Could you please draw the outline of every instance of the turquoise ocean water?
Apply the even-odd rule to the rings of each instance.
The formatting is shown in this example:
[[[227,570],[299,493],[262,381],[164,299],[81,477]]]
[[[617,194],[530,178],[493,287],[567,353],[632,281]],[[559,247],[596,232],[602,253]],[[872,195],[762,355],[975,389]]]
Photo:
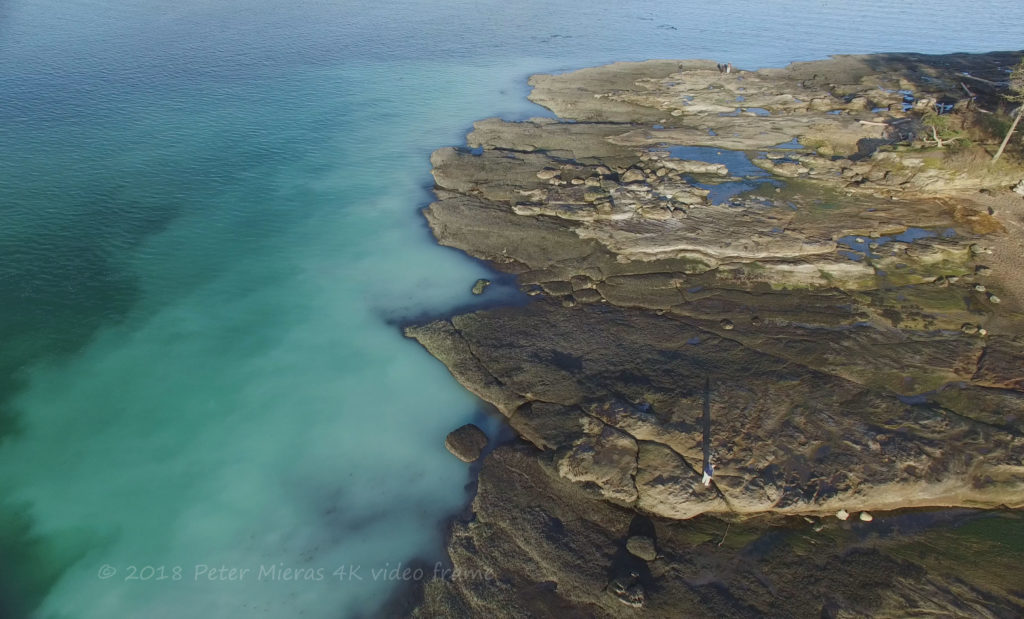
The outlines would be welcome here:
[[[430,200],[429,152],[438,146],[461,143],[473,120],[488,116],[522,118],[546,113],[525,100],[527,75],[621,60],[704,57],[753,68],[824,57],[829,53],[982,51],[1023,47],[1024,5],[1012,2],[782,0],[774,3],[582,2],[255,0],[161,3],[146,0],[0,0],[0,616],[45,618],[328,617],[373,614],[402,581],[390,569],[420,557],[429,569],[439,557],[443,522],[466,502],[467,469],[442,448],[447,431],[479,416],[479,404],[395,325],[475,302],[468,289],[486,267],[434,244],[417,210]],[[491,302],[516,300],[513,290],[499,284],[483,297]]]

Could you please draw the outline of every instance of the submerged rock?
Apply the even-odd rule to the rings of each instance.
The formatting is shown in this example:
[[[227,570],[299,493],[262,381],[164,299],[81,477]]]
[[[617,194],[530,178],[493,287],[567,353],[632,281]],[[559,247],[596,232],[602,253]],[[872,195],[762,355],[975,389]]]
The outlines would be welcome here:
[[[486,434],[479,428],[472,424],[466,424],[448,434],[445,441],[446,448],[454,455],[464,462],[474,462],[479,458],[488,441]]]

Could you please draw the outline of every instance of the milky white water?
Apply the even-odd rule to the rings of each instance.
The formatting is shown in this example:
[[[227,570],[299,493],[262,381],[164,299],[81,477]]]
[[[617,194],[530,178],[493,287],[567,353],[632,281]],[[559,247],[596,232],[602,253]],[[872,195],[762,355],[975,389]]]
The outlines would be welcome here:
[[[694,3],[485,2],[235,0],[203,2],[4,0],[0,6],[0,553],[0,615],[78,618],[329,617],[373,614],[398,585],[390,568],[422,557],[429,569],[439,557],[443,521],[465,503],[468,468],[443,450],[444,434],[471,419],[495,428],[441,365],[400,335],[399,322],[477,302],[516,301],[514,290],[498,284],[477,300],[467,291],[486,268],[434,243],[416,209],[430,201],[429,151],[462,141],[473,120],[490,115],[518,118],[545,113],[525,100],[527,74],[626,59],[704,57],[751,69],[842,52],[912,51],[939,52],[1021,48],[1019,3],[781,1]]]

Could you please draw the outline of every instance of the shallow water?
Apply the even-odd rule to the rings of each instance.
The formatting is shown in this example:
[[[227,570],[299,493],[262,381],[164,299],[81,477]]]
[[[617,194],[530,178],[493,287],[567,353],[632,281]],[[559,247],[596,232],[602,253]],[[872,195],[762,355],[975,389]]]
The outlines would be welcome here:
[[[429,151],[461,142],[472,121],[492,114],[516,119],[545,113],[526,101],[525,76],[617,60],[701,56],[752,69],[849,51],[979,51],[1020,46],[1011,28],[1024,14],[1017,2],[992,2],[989,11],[959,11],[958,29],[948,30],[941,3],[795,1],[791,10],[766,15],[750,2],[718,2],[712,7],[642,1],[606,8],[582,2],[325,2],[266,0],[161,3],[114,0],[10,0],[0,4],[0,335],[0,601],[0,615],[54,617],[329,617],[374,611],[399,582],[380,570],[422,556],[430,566],[439,554],[439,525],[466,500],[467,469],[442,448],[445,432],[478,416],[479,404],[418,346],[402,338],[395,323],[466,304],[515,298],[500,283],[476,300],[467,291],[486,268],[434,243],[416,209],[429,201]]]
[[[669,146],[665,148],[673,158],[725,165],[731,177],[740,177],[744,180],[733,180],[721,182],[711,182],[718,180],[704,176],[705,183],[688,176],[687,181],[695,186],[708,191],[707,200],[712,204],[725,204],[733,197],[760,187],[766,183],[773,186],[782,186],[782,182],[770,178],[767,172],[752,162],[747,152],[712,147],[696,146]]]
[[[945,238],[951,238],[956,235],[954,229],[946,229],[937,231],[913,227],[909,227],[901,234],[875,237],[851,235],[838,238],[835,242],[851,250],[841,253],[854,260],[861,260],[865,257],[873,260],[882,256],[875,251],[880,250],[887,244],[895,242],[909,244],[919,240],[941,236]]]

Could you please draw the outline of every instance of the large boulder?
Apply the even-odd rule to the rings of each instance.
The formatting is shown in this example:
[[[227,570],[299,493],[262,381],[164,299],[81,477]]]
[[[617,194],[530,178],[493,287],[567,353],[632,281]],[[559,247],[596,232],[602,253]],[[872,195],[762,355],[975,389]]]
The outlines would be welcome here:
[[[626,546],[627,550],[633,555],[646,561],[652,561],[657,558],[657,554],[654,541],[650,537],[639,535],[635,535],[627,539]]]
[[[448,434],[445,443],[446,448],[454,455],[464,462],[473,462],[479,458],[488,441],[486,434],[479,428],[472,424],[466,424]]]

